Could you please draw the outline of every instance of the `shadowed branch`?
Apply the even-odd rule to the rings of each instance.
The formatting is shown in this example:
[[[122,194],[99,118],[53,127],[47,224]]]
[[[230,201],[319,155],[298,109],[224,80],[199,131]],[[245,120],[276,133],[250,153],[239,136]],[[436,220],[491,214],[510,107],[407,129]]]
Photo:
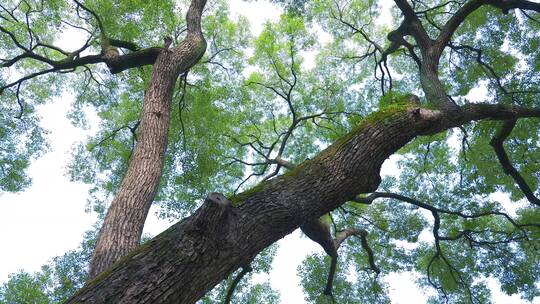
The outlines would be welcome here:
[[[242,268],[241,272],[236,276],[229,287],[224,301],[223,304],[230,304],[234,291],[239,283],[246,274],[252,271],[252,269],[249,265],[247,266]]]
[[[504,148],[503,143],[508,137],[512,131],[516,123],[516,119],[511,119],[504,122],[503,126],[501,128],[493,138],[490,142],[490,144],[493,148],[497,156],[505,174],[509,175],[513,178],[520,188],[529,202],[537,206],[540,206],[540,200],[535,196],[533,191],[519,172],[512,164]]]

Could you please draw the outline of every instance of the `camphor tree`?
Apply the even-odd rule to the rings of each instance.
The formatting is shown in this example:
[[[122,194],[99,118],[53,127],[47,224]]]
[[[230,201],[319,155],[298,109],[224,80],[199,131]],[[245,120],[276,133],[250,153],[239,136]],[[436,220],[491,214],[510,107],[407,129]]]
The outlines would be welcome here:
[[[394,0],[391,24],[376,17],[382,3],[374,1],[298,1],[281,3],[285,11],[277,22],[265,24],[258,37],[252,37],[246,19],[230,19],[226,2],[70,0],[38,1],[4,1],[0,6],[1,186],[4,191],[22,191],[30,182],[23,169],[47,147],[34,107],[66,91],[76,96],[70,117],[77,126],[86,126],[85,111],[91,109],[101,117],[100,132],[75,148],[68,172],[73,179],[93,184],[89,205],[104,216],[97,237],[87,236],[83,249],[60,258],[37,278],[22,272],[1,288],[0,301],[19,304],[26,295],[16,292],[23,285],[36,294],[32,301],[79,303],[152,303],[277,302],[277,295],[265,285],[247,282],[251,272],[268,271],[276,241],[300,227],[309,238],[320,244],[328,256],[310,255],[299,269],[308,302],[388,303],[384,276],[395,271],[417,271],[420,286],[427,287],[434,302],[489,303],[488,277],[497,278],[504,292],[530,300],[538,296],[540,219],[538,191],[540,156],[538,124],[540,65],[540,4],[525,0],[420,1]],[[182,219],[166,231],[139,246],[146,216],[152,203],[161,205],[161,216]],[[71,30],[85,38],[76,49],[62,49],[56,45],[61,34]],[[381,165],[392,155],[397,154],[399,173],[381,179]],[[88,279],[83,286],[84,265],[89,260]],[[500,203],[507,194],[512,203]],[[317,36],[329,36],[323,44]]]

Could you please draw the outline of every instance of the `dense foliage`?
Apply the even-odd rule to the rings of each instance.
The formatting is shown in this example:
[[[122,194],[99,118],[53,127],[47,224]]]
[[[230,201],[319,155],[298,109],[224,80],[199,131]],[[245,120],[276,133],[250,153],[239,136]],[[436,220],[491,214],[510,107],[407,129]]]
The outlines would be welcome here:
[[[421,87],[416,59],[415,42],[409,35],[397,49],[389,39],[402,22],[401,11],[392,3],[372,1],[286,1],[280,20],[265,23],[260,33],[253,33],[246,18],[231,18],[226,1],[210,1],[202,20],[208,47],[203,59],[180,79],[175,90],[165,168],[156,200],[163,218],[180,218],[191,213],[210,190],[232,195],[289,170],[344,135],[372,111],[397,104],[410,93],[420,96],[420,103],[431,106]],[[518,294],[529,302],[540,295],[540,208],[528,202],[522,190],[501,165],[490,143],[502,122],[485,121],[416,139],[398,153],[396,171],[385,177],[377,192],[397,194],[366,203],[367,195],[332,212],[327,219],[333,234],[348,228],[364,229],[380,274],[370,267],[370,255],[359,237],[349,237],[341,248],[332,299],[339,303],[388,303],[386,274],[411,270],[421,275],[417,285],[427,288],[433,303],[490,303],[490,293],[485,279],[496,278],[506,294]],[[75,146],[68,170],[71,179],[93,185],[88,205],[102,215],[121,182],[136,141],[139,114],[152,67],[146,66],[111,75],[104,64],[86,65],[68,70],[57,70],[17,83],[21,77],[50,68],[46,63],[30,58],[13,61],[26,47],[45,57],[59,60],[70,55],[52,45],[61,44],[67,32],[75,33],[85,48],[74,56],[100,52],[100,42],[95,35],[98,25],[93,17],[69,0],[41,1],[4,1],[0,6],[0,187],[2,191],[23,191],[31,183],[24,169],[47,148],[46,130],[41,129],[35,107],[67,92],[76,97],[70,117],[76,126],[87,127],[87,111],[94,111],[100,118],[98,133]],[[504,15],[498,7],[483,5],[466,18],[448,43],[440,59],[439,76],[450,98],[459,105],[478,101],[539,107],[540,55],[540,13],[515,9]],[[99,16],[107,35],[146,47],[162,44],[162,38],[170,34],[177,42],[185,31],[185,1],[125,1],[93,0],[83,2]],[[83,283],[95,233],[88,233],[80,248],[54,259],[37,274],[15,273],[0,289],[0,303],[56,303],[65,300]],[[540,177],[540,145],[537,119],[520,119],[504,146],[513,164],[536,196]],[[299,270],[308,303],[330,303],[332,298],[321,295],[331,260],[319,253],[306,258]],[[429,35],[435,38],[447,20],[465,3],[458,1],[412,1],[413,7]],[[280,297],[265,283],[251,283],[249,273],[236,288],[233,303],[277,303]],[[238,271],[201,300],[201,304],[222,302]],[[254,272],[268,272],[275,250],[271,246],[251,266]],[[385,19],[376,15],[380,9],[390,13]]]

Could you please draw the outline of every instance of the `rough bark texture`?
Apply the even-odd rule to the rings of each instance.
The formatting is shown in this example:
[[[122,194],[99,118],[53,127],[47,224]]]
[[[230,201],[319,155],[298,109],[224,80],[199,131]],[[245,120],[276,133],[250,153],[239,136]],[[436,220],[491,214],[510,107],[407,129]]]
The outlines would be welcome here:
[[[237,203],[234,207],[209,199],[191,216],[178,223],[116,263],[77,293],[68,303],[194,303],[237,268],[249,264],[253,257],[265,248],[294,230],[301,225],[334,209],[359,194],[375,191],[381,180],[379,173],[383,161],[419,134],[429,134],[460,125],[468,121],[490,118],[495,119],[507,119],[513,117],[540,117],[540,111],[507,106],[476,104],[463,109],[467,115],[449,118],[441,112],[419,108],[415,106],[383,111],[365,119],[357,128],[312,159],[301,164],[293,171],[263,184],[230,200]]]
[[[112,202],[100,231],[95,250],[90,264],[89,279],[93,278],[116,261],[138,246],[146,217],[158,187],[160,181],[167,141],[167,137],[173,88],[179,75],[193,66],[202,56],[206,48],[206,43],[202,35],[200,24],[200,17],[206,0],[194,0],[187,14],[188,34],[184,41],[173,49],[163,48],[154,63],[150,85],[145,95],[139,131],[139,139],[125,175],[118,192]]]
[[[212,220],[220,207],[208,200],[195,214],[175,225],[147,244],[131,253],[93,281],[68,303],[193,303],[236,268],[247,263],[263,249],[294,230],[308,219],[319,217],[360,193],[374,191],[380,182],[379,170],[384,160],[418,134],[427,131],[440,117],[441,113],[417,108],[386,113],[372,122],[367,121],[350,134],[324,151],[317,157],[301,165],[293,172],[263,184],[258,192],[247,194],[238,207],[230,208],[216,220]]]
[[[263,183],[255,190],[235,197],[233,201],[240,204],[235,208],[225,199],[212,194],[195,214],[175,225],[144,246],[132,252],[91,282],[72,299],[71,303],[193,303],[238,267],[244,267],[263,249],[300,226],[330,211],[359,194],[375,191],[380,181],[379,171],[383,161],[417,135],[434,133],[475,120],[490,118],[503,120],[540,116],[540,111],[513,106],[474,104],[458,107],[447,95],[438,75],[439,58],[456,29],[471,12],[487,2],[480,0],[464,5],[446,24],[436,39],[430,37],[411,6],[404,0],[394,0],[405,17],[399,35],[411,35],[417,42],[422,59],[411,51],[419,67],[421,83],[426,96],[440,111],[422,109],[415,105],[381,112],[365,121],[351,133],[324,151],[317,157],[300,165],[284,176]],[[200,19],[205,0],[194,0],[187,15],[188,37],[178,48],[161,50],[155,62],[151,84],[146,94],[141,126],[140,140],[120,190],[107,215],[91,264],[90,276],[93,277],[137,246],[147,213],[158,186],[162,168],[172,89],[179,74],[188,69],[201,57],[206,46],[200,29]],[[529,2],[517,0],[506,5],[512,8],[527,5],[538,8]],[[501,2],[488,2],[496,6]]]
[[[25,59],[31,59],[47,65],[48,69],[37,71],[0,87],[0,94],[7,89],[20,86],[25,81],[48,73],[65,72],[87,64],[105,63],[113,74],[144,65],[154,64],[150,85],[145,95],[139,131],[139,139],[125,177],[104,221],[90,266],[90,278],[96,277],[71,299],[68,303],[193,303],[238,267],[248,269],[249,263],[260,251],[300,226],[312,237],[317,233],[309,223],[361,193],[373,192],[380,182],[379,170],[385,159],[418,135],[431,134],[475,120],[491,118],[508,122],[491,142],[506,173],[513,177],[531,203],[539,205],[538,197],[512,165],[503,145],[516,120],[525,117],[540,117],[540,110],[507,105],[469,104],[459,107],[448,97],[444,84],[438,77],[440,56],[446,47],[452,47],[452,36],[466,18],[481,6],[488,5],[501,9],[504,14],[513,8],[540,12],[540,3],[523,0],[468,0],[440,28],[438,37],[431,38],[418,16],[407,0],[394,0],[404,16],[398,30],[389,33],[390,46],[386,51],[362,34],[382,55],[383,61],[391,54],[405,47],[418,66],[422,88],[429,102],[441,111],[421,109],[417,104],[384,110],[367,119],[352,132],[314,158],[296,167],[281,158],[284,144],[273,163],[291,169],[290,173],[263,183],[254,189],[231,199],[235,206],[221,195],[212,193],[196,212],[143,246],[137,249],[144,222],[160,181],[168,129],[172,91],[179,75],[193,66],[207,49],[200,26],[201,16],[206,0],[193,0],[187,14],[187,37],[176,47],[169,49],[171,39],[166,40],[165,46],[141,49],[133,43],[108,37],[98,15],[79,1],[73,0],[77,5],[95,18],[100,31],[102,46],[101,54],[80,55],[94,43],[91,38],[79,50],[68,52],[52,47],[64,55],[62,59],[44,57],[35,47],[27,48],[9,29],[0,27],[0,32],[8,36],[21,53],[2,63],[0,67],[10,67]],[[350,231],[343,232],[336,240],[312,238],[323,246],[329,255],[337,257],[337,248]],[[362,245],[369,252],[364,232],[356,232],[362,239]],[[116,48],[123,48],[132,51],[121,56]],[[370,253],[370,267],[377,272],[373,257]],[[432,210],[436,220],[434,231],[439,227],[437,212]],[[409,43],[405,36],[412,36],[416,44]],[[293,119],[297,124],[302,118],[297,118],[293,110]],[[330,293],[332,275],[326,289]],[[293,133],[291,128],[284,140]]]

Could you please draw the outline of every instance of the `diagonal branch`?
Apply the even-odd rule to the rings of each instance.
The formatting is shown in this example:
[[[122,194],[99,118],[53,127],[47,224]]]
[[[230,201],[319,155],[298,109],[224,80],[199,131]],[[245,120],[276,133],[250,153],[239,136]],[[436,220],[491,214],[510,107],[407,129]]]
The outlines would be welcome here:
[[[435,50],[436,56],[440,56],[444,48],[450,40],[452,36],[457,29],[468,16],[488,1],[484,0],[469,0],[461,7],[458,10],[447,22],[443,27],[441,31],[436,39],[435,44]]]
[[[33,45],[34,36],[28,20],[23,24],[29,32],[31,43],[29,48],[24,46],[17,38],[14,33],[0,25],[0,32],[6,34],[17,48],[22,49],[22,53],[9,59],[2,59],[1,67],[9,67],[17,63],[22,60],[28,59],[33,60],[47,64],[50,68],[33,72],[1,87],[0,88],[0,94],[6,89],[16,86],[30,79],[43,75],[56,72],[62,72],[76,69],[78,67],[88,64],[106,63],[112,74],[118,73],[125,70],[146,65],[153,64],[163,48],[159,47],[153,47],[142,49],[132,42],[109,38],[105,36],[103,24],[97,14],[79,1],[73,0],[77,4],[77,8],[81,8],[91,14],[97,20],[101,36],[102,52],[98,55],[88,55],[80,58],[80,55],[83,51],[90,47],[93,37],[93,33],[81,27],[64,22],[71,26],[87,31],[90,35],[84,45],[76,51],[69,52],[50,44],[42,42],[36,37],[36,43]],[[65,58],[58,60],[52,59],[38,53],[38,48],[43,48],[53,50],[65,56]],[[121,56],[115,49],[115,47],[125,48],[133,52]],[[28,12],[25,13],[28,19]]]
[[[380,198],[389,198],[397,200],[408,203],[415,206],[428,210],[432,212],[441,213],[458,216],[467,219],[479,218],[484,216],[495,215],[501,216],[505,218],[514,226],[518,228],[523,227],[536,227],[540,228],[540,224],[528,223],[518,223],[511,217],[507,214],[502,212],[496,211],[491,211],[476,213],[469,214],[457,211],[436,207],[413,198],[399,194],[395,193],[387,192],[374,192],[366,197],[362,197],[358,196],[352,201],[354,202],[364,204],[371,204],[375,199]]]
[[[140,121],[136,121],[133,127],[128,124],[124,125],[115,129],[108,134],[108,135],[104,137],[95,144],[91,146],[90,145],[89,152],[93,151],[96,147],[100,146],[105,142],[116,137],[117,134],[121,131],[125,129],[127,129],[130,131],[133,141],[137,141],[137,138],[136,131],[140,124]]]
[[[206,230],[194,225],[206,215],[213,214],[206,207],[198,210],[191,216],[179,222],[150,242],[116,263],[98,279],[90,282],[67,302],[70,303],[95,303],[105,298],[114,303],[157,303],[165,291],[170,296],[160,302],[172,299],[181,303],[194,303],[219,282],[247,262],[253,256],[292,231],[309,219],[316,218],[339,207],[359,193],[368,193],[374,191],[380,183],[380,167],[387,158],[420,134],[427,134],[455,124],[469,122],[453,116],[446,120],[441,118],[443,112],[411,106],[405,109],[392,112],[366,123],[312,159],[303,163],[295,176],[286,175],[265,183],[255,189],[230,198],[234,205],[232,214],[217,227],[212,225]],[[468,117],[472,120],[492,118],[519,114],[507,112],[504,107],[500,108],[491,112],[477,113]],[[160,274],[160,285],[148,277],[148,265],[152,265],[154,273]],[[215,250],[222,247],[227,250]]]
[[[361,229],[345,229],[338,234],[334,240],[334,243],[337,249],[338,249],[344,240],[351,236],[355,236],[360,238],[362,247],[368,256],[368,261],[371,269],[378,275],[380,271],[379,267],[376,265],[373,251],[369,245],[367,239],[368,234],[367,230]]]
[[[88,6],[83,5],[80,1],[76,0],[72,0],[77,4],[77,6],[81,8],[90,14],[96,19],[101,36],[104,37],[106,36],[104,27],[100,17],[92,10],[87,7]]]
[[[505,174],[509,175],[513,178],[525,195],[529,202],[537,206],[540,206],[540,200],[535,196],[533,191],[527,183],[523,177],[518,171],[512,164],[504,148],[503,143],[508,137],[512,131],[516,123],[516,119],[511,119],[506,121],[505,121],[502,127],[493,138],[490,142],[490,145],[493,147]]]
[[[425,54],[429,48],[434,44],[432,40],[427,33],[421,22],[411,6],[410,5],[407,0],[394,0],[394,1],[403,14],[405,18],[404,23],[407,24],[407,31],[414,37],[423,53]]]
[[[240,273],[236,276],[229,287],[224,301],[223,304],[230,304],[234,291],[239,283],[246,274],[252,271],[252,268],[248,265],[249,266],[242,267],[242,269]]]
[[[350,236],[356,236],[360,238],[362,247],[368,256],[368,261],[371,269],[378,275],[380,271],[375,262],[373,251],[367,241],[368,232],[363,229],[346,229],[339,232],[335,238],[332,238],[329,225],[321,218],[307,221],[302,225],[300,227],[303,233],[309,238],[320,245],[331,259],[331,263],[323,295],[332,295],[333,282],[335,275],[337,265],[338,251],[342,243]]]
[[[106,63],[108,66],[111,73],[114,74],[133,68],[153,64],[162,49],[161,47],[152,47],[150,48],[144,49],[131,53],[123,55],[119,55],[113,58],[108,57],[101,55],[90,55],[78,58],[67,58],[63,60],[54,61],[36,54],[32,52],[18,56],[19,59],[26,58],[32,58],[48,64],[52,66],[51,68],[32,73],[21,78],[0,88],[0,94],[4,90],[12,87],[27,80],[46,74],[68,70],[76,69],[87,64]]]
[[[496,0],[488,2],[493,6],[496,7],[502,10],[503,13],[506,14],[510,11],[509,10],[518,8],[524,10],[529,10],[533,11],[540,12],[540,3],[531,1],[523,0]]]
[[[522,10],[530,10],[540,12],[540,3],[524,0],[469,0],[453,14],[443,27],[434,44],[435,55],[439,57],[454,33],[469,15],[485,4],[488,4],[501,9],[504,14],[508,14],[509,10],[518,8]]]

